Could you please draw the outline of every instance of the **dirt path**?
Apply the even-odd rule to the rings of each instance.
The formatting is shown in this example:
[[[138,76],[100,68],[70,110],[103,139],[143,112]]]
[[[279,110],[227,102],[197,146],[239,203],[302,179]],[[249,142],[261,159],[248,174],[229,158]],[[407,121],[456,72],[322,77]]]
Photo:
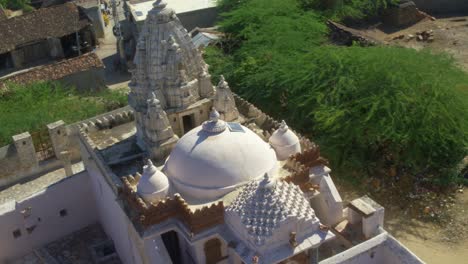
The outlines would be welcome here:
[[[440,264],[451,263],[468,263],[468,234],[467,230],[468,220],[468,189],[465,188],[464,192],[455,195],[455,201],[447,213],[445,221],[442,225],[420,221],[405,214],[405,211],[399,210],[397,206],[386,208],[386,217],[385,228],[417,255],[422,259],[428,263]]]
[[[468,71],[468,16],[461,16],[459,17],[454,17],[440,18],[434,21],[425,19],[418,23],[409,27],[399,30],[387,28],[381,25],[376,25],[370,26],[366,29],[358,29],[364,34],[388,44],[412,48],[419,50],[424,48],[428,48],[437,52],[446,52],[452,55],[460,65],[463,68]],[[432,31],[433,37],[433,41],[417,41],[417,33],[423,31]]]

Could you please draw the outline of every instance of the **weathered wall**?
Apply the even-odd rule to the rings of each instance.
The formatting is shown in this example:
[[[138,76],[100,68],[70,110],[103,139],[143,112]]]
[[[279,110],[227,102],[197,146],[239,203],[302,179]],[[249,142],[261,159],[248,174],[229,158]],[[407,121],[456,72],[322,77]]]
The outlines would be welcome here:
[[[95,7],[90,7],[84,8],[85,12],[92,21],[95,34],[97,38],[104,38],[105,36],[105,27],[104,22],[100,8],[99,6],[93,6]]]
[[[20,166],[20,162],[15,146],[11,144],[0,148],[0,187],[6,185],[10,183],[11,179],[12,172],[17,171]]]
[[[216,7],[212,7],[214,8],[210,8],[183,13],[177,14],[178,17],[185,28],[190,31],[196,27],[204,28],[207,27],[212,27],[214,26],[218,16],[218,12]]]
[[[60,168],[64,165],[62,160],[56,158],[52,158],[44,162],[37,163],[35,159],[35,155],[28,155],[19,153],[17,147],[32,149],[28,152],[35,151],[32,142],[27,141],[26,145],[22,145],[22,140],[18,139],[17,145],[12,144],[0,147],[0,189],[36,175]],[[81,160],[79,141],[79,126],[85,124],[88,130],[97,130],[99,124],[115,125],[130,122],[133,118],[133,113],[130,107],[127,106],[122,108],[85,120],[65,126],[65,131],[67,139],[66,146],[58,149],[54,146],[55,152],[60,152],[64,150],[68,150],[68,156],[71,161],[77,161]],[[53,142],[56,138],[64,136],[53,133],[49,133]],[[56,157],[61,156],[56,153]]]
[[[58,80],[58,81],[62,83],[66,86],[74,86],[78,91],[89,92],[93,92],[102,90],[106,88],[105,79],[104,72],[105,72],[104,68],[94,68],[86,71],[77,72],[66,76]]]
[[[468,0],[412,0],[417,6],[421,10],[430,14],[438,15],[454,13],[459,13],[468,14]]]
[[[12,258],[25,254],[35,248],[42,246],[59,238],[89,225],[97,221],[97,215],[89,176],[87,172],[83,172],[67,178],[21,201],[13,202],[15,201],[8,202],[0,206],[0,263]],[[30,217],[25,217],[21,212],[29,207],[30,207]],[[13,233],[16,229],[22,233],[19,237],[14,238]],[[60,216],[60,211],[66,209],[66,216]],[[28,232],[27,228],[35,226],[33,230]]]
[[[98,157],[88,149],[88,146],[83,143],[81,144],[82,152],[83,154],[88,156],[83,156],[83,161],[90,176],[98,213],[98,218],[101,225],[109,238],[113,240],[116,249],[122,262],[128,264],[137,264],[144,263],[140,257],[140,255],[144,254],[144,249],[138,249],[134,247],[140,244],[143,247],[142,241],[137,237],[136,232],[132,224],[124,212],[117,199],[116,190],[112,189],[107,181],[110,178],[104,178],[101,167],[100,169],[94,160]]]

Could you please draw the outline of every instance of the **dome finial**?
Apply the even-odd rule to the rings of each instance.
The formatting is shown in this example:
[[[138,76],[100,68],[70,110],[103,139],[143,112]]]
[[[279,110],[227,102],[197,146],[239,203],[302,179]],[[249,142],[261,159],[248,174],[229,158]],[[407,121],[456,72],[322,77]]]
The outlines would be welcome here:
[[[154,166],[152,160],[151,159],[147,159],[146,162],[147,165],[151,167],[152,166]],[[154,96],[154,93],[153,94]]]
[[[223,122],[225,121],[219,119],[220,115],[218,111],[213,107],[212,108],[209,117],[209,121],[204,122],[202,126],[203,126],[203,130],[214,133],[218,133],[224,131],[226,128],[226,122]]]
[[[146,161],[146,165],[144,166],[143,167],[143,174],[148,174],[150,175],[154,174],[157,170],[157,169],[154,165],[151,159],[147,159]]]
[[[280,125],[280,129],[283,131],[285,131],[289,129],[288,125],[286,124],[285,120],[282,120]]]
[[[154,8],[163,9],[167,6],[167,2],[164,0],[158,0],[154,2],[153,6]]]
[[[157,98],[154,92],[151,92],[150,97],[147,101],[147,104],[151,106],[157,106],[161,103],[160,102]]]
[[[275,179],[271,178],[268,172],[266,172],[263,177],[263,179],[260,183],[260,187],[264,189],[271,190],[275,189],[276,183]]]
[[[175,43],[175,39],[173,35],[171,34],[170,34],[168,39],[168,43],[171,45]]]
[[[218,111],[213,107],[211,111],[209,116],[210,120],[210,121],[215,122],[217,122],[219,119],[220,115]]]
[[[217,88],[219,88],[224,89],[229,88],[228,83],[226,81],[224,76],[222,75],[220,75],[220,80],[217,86]]]

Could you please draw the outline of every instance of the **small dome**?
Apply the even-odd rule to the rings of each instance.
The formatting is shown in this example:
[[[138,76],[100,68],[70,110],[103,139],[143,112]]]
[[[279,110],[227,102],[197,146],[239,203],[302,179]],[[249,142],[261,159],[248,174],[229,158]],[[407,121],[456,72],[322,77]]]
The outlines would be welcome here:
[[[212,120],[190,131],[179,140],[166,162],[164,170],[177,190],[187,201],[205,201],[214,200],[230,192],[237,187],[251,180],[263,176],[264,172],[275,173],[277,168],[277,160],[274,150],[256,134],[244,126],[238,125],[233,129],[223,121],[216,118],[214,113]]]
[[[137,192],[142,196],[145,201],[150,202],[155,202],[162,199],[166,197],[169,187],[169,182],[167,176],[156,168],[150,160],[148,160],[146,165],[143,168],[143,174],[137,185]]]
[[[287,125],[284,120],[283,120],[279,129],[276,130],[269,139],[270,144],[272,145],[275,150],[278,160],[285,160],[291,155],[301,152],[301,148],[299,139],[295,133],[291,131]]]

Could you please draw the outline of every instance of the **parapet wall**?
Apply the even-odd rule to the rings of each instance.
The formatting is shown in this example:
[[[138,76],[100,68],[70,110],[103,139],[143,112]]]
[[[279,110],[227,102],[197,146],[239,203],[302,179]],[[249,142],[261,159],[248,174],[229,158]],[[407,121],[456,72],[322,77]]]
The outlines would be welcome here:
[[[128,106],[88,119],[68,125],[60,121],[47,125],[47,132],[50,139],[53,150],[53,155],[45,161],[39,161],[39,156],[31,135],[27,132],[13,136],[14,143],[0,148],[0,189],[18,182],[27,178],[47,172],[65,166],[64,163],[68,163],[81,160],[79,141],[80,128],[86,131],[95,131],[133,121],[134,117],[133,112],[129,106]]]
[[[181,196],[177,194],[172,198],[167,198],[157,203],[147,203],[135,192],[137,181],[135,178],[141,177],[141,175],[136,175],[134,176],[123,177],[123,186],[120,192],[120,195],[129,206],[134,219],[138,223],[143,227],[148,227],[172,218],[177,218],[187,226],[191,233],[196,234],[202,231],[223,223],[224,223],[224,207],[223,202],[221,202],[192,211],[186,202]]]

